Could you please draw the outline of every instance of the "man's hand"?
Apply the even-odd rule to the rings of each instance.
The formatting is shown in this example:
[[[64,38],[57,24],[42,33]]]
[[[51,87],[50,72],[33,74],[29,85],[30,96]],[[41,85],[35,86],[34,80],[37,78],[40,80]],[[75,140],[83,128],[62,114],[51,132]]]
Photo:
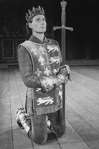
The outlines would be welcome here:
[[[70,67],[67,65],[62,65],[59,69],[58,73],[56,75],[59,85],[60,84],[68,83],[67,82],[69,79],[71,82],[70,75]]]
[[[56,83],[56,79],[55,79],[52,77],[42,77],[44,78],[40,79],[42,87],[42,91],[44,92],[48,92],[54,89]]]
[[[70,67],[68,65],[64,65],[60,67],[58,73],[57,72],[56,77],[42,77],[40,80],[42,88],[42,91],[45,92],[49,92],[55,88],[57,86],[61,85],[62,84],[66,84],[68,80],[72,80],[70,78]]]

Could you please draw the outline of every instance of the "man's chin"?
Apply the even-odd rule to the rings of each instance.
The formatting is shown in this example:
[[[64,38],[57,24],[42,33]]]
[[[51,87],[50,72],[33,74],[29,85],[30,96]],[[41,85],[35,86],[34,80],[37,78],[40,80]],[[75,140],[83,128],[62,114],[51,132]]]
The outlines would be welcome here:
[[[40,34],[44,34],[46,32],[44,31],[39,31],[36,33]]]

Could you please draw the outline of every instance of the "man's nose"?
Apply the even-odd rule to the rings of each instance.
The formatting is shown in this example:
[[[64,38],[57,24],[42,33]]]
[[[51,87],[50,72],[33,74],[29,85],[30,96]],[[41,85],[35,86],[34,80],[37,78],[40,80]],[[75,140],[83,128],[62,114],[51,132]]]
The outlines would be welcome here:
[[[41,25],[45,25],[44,21],[43,23],[42,21]]]
[[[46,25],[46,22],[43,20],[41,23],[41,25]]]

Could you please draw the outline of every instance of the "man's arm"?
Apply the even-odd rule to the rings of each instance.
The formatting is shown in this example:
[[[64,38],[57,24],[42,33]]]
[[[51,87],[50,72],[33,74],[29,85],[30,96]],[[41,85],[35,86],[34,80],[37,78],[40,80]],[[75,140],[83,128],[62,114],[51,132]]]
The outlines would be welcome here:
[[[48,92],[52,90],[53,90],[54,86],[53,79],[51,78],[42,76],[40,77],[34,74],[33,69],[32,61],[30,56],[27,50],[22,46],[18,49],[18,59],[20,71],[22,79],[24,83],[27,87],[34,88],[42,88],[40,89],[44,92]]]
[[[29,54],[27,50],[22,46],[18,49],[18,59],[19,67],[22,79],[24,83],[27,87],[34,88],[41,88],[41,86],[40,77],[36,76],[33,72],[33,67],[31,59]]]

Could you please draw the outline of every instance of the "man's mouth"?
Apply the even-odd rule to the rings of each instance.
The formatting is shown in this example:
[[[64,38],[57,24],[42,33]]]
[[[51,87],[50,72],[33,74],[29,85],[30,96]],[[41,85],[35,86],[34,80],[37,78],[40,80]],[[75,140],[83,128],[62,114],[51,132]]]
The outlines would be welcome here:
[[[41,28],[45,28],[45,26],[41,26]]]

